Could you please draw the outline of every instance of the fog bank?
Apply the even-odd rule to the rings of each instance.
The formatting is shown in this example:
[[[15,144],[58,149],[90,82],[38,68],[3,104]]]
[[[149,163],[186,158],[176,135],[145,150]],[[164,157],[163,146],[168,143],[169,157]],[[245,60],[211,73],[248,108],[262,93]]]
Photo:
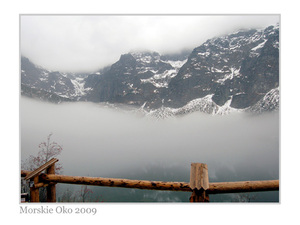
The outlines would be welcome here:
[[[241,179],[260,179],[261,177],[278,178],[279,162],[279,125],[278,112],[259,116],[248,116],[241,114],[222,116],[214,116],[196,113],[180,118],[174,118],[157,121],[151,118],[137,117],[131,114],[115,110],[91,103],[66,103],[58,105],[44,103],[22,97],[20,103],[21,139],[21,159],[26,159],[30,154],[36,155],[38,151],[38,144],[46,139],[47,135],[52,132],[52,140],[57,142],[63,146],[63,151],[59,158],[64,168],[64,175],[82,175],[105,176],[122,174],[145,171],[152,167],[162,167],[169,171],[173,167],[181,167],[188,171],[191,162],[202,162],[208,164],[210,178],[218,180],[229,179],[220,175],[227,169],[234,176],[238,174]]]

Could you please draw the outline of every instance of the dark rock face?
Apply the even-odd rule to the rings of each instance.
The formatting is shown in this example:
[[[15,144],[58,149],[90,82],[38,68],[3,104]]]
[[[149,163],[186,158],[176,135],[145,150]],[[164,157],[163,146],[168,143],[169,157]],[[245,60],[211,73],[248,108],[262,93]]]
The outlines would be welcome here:
[[[248,111],[256,113],[261,113],[265,112],[278,111],[279,109],[280,96],[279,92],[279,88],[275,88],[270,91],[260,100],[255,104],[247,109],[247,111]]]
[[[213,94],[213,101],[221,107],[227,101],[232,98],[231,107],[238,108],[245,108],[254,104],[260,100],[267,92],[274,88],[279,86],[279,28],[269,27],[262,31],[251,30],[240,32],[226,36],[212,39],[207,41],[202,45],[194,49],[187,62],[180,70],[177,76],[170,82],[169,86],[170,90],[169,97],[172,101],[168,101],[170,107],[181,107],[193,99],[204,97],[209,94]]]
[[[44,101],[58,104],[62,102],[69,102],[73,101],[71,99],[62,97],[54,93],[51,93],[43,90],[30,87],[24,84],[21,84],[21,95],[31,98],[40,100]]]
[[[155,52],[133,52],[122,55],[118,61],[110,66],[91,74],[67,74],[49,71],[36,66],[25,57],[21,58],[21,71],[22,94],[31,93],[30,88],[43,91],[43,96],[47,96],[44,91],[62,97],[59,101],[67,100],[118,103],[141,107],[146,110],[155,110],[162,109],[158,113],[181,114],[196,110],[214,114],[230,111],[230,108],[243,109],[254,107],[252,111],[259,111],[259,107],[275,109],[279,107],[271,105],[277,101],[269,101],[270,97],[266,98],[267,94],[279,95],[279,27],[271,26],[263,30],[252,30],[241,31],[228,35],[208,40],[191,52],[185,51],[179,54],[161,55]],[[269,103],[264,105],[264,98]],[[176,112],[169,109],[178,109]]]
[[[40,90],[55,94],[65,98],[70,98],[75,95],[75,91],[74,86],[69,77],[65,74],[58,72],[53,72],[36,66],[28,59],[24,57],[21,57],[21,84],[23,84],[34,89]]]
[[[110,69],[100,76],[91,75],[86,79],[87,81],[85,85],[86,88],[93,88],[93,91],[85,98],[89,101],[105,101],[113,103],[121,103],[140,106],[146,103],[146,107],[157,108],[162,105],[162,97],[166,91],[165,90],[173,76],[177,75],[178,67],[170,65],[175,61],[168,60],[168,56],[164,56],[162,61],[160,54],[154,52],[144,52],[140,53],[130,53],[121,56],[119,61],[112,65]],[[182,62],[178,60],[177,62]]]

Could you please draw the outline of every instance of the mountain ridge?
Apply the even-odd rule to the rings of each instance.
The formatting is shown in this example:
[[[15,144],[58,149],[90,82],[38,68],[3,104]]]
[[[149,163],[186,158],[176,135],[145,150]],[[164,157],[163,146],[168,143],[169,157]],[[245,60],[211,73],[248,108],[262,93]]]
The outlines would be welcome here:
[[[260,113],[279,109],[279,25],[258,30],[254,29],[245,30],[222,36],[209,39],[201,45],[197,47],[188,55],[186,51],[180,55],[161,55],[156,52],[131,52],[121,55],[119,60],[109,67],[92,73],[79,75],[49,71],[33,64],[25,57],[21,56],[21,94],[29,96],[25,90],[40,90],[54,94],[62,98],[58,101],[80,101],[103,102],[128,105],[141,109],[149,114],[184,115],[195,111],[199,111],[211,114],[227,114],[234,111],[246,111]],[[31,96],[35,94],[31,91]]]

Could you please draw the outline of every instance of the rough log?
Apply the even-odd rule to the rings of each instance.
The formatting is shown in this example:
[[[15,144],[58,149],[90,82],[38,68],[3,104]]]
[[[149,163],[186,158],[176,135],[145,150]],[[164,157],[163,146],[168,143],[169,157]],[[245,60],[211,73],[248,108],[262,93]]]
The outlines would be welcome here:
[[[267,180],[263,181],[252,181],[232,182],[226,182],[210,183],[209,188],[207,191],[208,194],[230,193],[251,192],[273,191],[275,191],[279,190],[279,180]]]
[[[150,181],[119,179],[92,177],[67,176],[61,175],[53,175],[41,174],[40,177],[41,178],[39,182],[52,182],[61,183],[78,184],[87,185],[106,186],[117,187],[134,188],[156,190],[169,190],[189,192],[193,191],[187,182],[172,182]],[[209,183],[209,188],[205,191],[209,194],[234,193],[245,192],[275,191],[279,191],[279,180],[267,180],[265,181],[253,181],[231,182],[225,182]],[[32,171],[21,170],[21,176],[24,177]]]
[[[48,184],[40,182],[38,183],[33,185],[34,188],[39,189],[37,188],[47,187],[48,185]]]
[[[65,183],[74,184],[88,185],[103,186],[117,187],[142,189],[159,190],[182,191],[191,191],[189,183],[183,182],[169,182],[155,181],[135,180],[123,179],[109,178],[91,177],[69,176],[59,175],[45,174],[41,174],[40,177],[42,181],[49,182]]]
[[[34,185],[31,187],[30,188],[30,201],[33,202],[39,202],[39,188],[35,188]],[[31,179],[34,183],[35,184],[39,183],[39,177],[37,176]]]
[[[40,182],[38,183],[33,185],[34,188],[38,188],[47,187],[51,185],[55,185],[58,183],[52,182],[46,183]]]
[[[46,187],[47,191],[47,202],[56,202],[56,184],[50,184],[49,182],[49,186]],[[52,164],[48,169],[47,167],[46,173],[49,174],[55,174],[55,164]]]

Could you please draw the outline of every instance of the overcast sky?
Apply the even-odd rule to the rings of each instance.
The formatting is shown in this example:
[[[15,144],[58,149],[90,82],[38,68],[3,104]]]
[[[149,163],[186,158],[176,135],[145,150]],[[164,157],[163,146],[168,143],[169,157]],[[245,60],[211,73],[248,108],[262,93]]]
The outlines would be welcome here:
[[[61,16],[55,15],[21,15],[21,54],[27,57],[36,64],[50,70],[58,70],[66,72],[91,72],[113,63],[117,61],[121,55],[131,51],[144,50],[156,51],[162,54],[179,52],[184,49],[192,49],[202,44],[207,39],[241,29],[254,28],[261,28],[279,23],[279,16],[273,15],[257,16],[259,15],[225,16],[182,15],[178,16],[130,15],[123,16],[109,15],[94,16],[90,15],[82,15],[78,16],[70,15]]]

